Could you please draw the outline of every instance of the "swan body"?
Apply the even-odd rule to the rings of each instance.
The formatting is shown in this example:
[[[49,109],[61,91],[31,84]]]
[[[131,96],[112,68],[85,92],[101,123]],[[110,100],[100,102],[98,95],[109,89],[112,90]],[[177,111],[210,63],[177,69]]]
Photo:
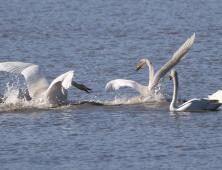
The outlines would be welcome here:
[[[72,79],[74,75],[74,71],[70,71],[63,74],[58,77],[49,85],[46,79],[40,66],[33,64],[29,63],[17,62],[2,62],[4,63],[0,63],[0,71],[3,71],[12,73],[21,74],[25,77],[26,83],[28,90],[28,92],[31,98],[39,99],[44,97],[49,103],[54,104],[58,104],[65,103],[67,99],[68,95],[68,88],[72,85],[81,90],[83,90],[89,93],[87,90],[91,90],[83,85],[75,82]]]
[[[194,33],[191,38],[188,39],[174,54],[171,60],[166,63],[154,76],[154,68],[152,64],[149,60],[145,59],[142,59],[139,63],[136,70],[137,71],[146,65],[149,67],[149,82],[148,86],[144,86],[136,82],[131,80],[119,79],[113,80],[107,83],[105,90],[108,92],[113,92],[121,88],[122,87],[130,87],[136,89],[142,96],[146,96],[150,93],[149,92],[154,90],[154,89],[158,84],[161,78],[163,78],[168,71],[178,64],[178,63],[186,58],[184,55],[188,52],[192,45],[193,45],[195,37],[195,33]]]
[[[209,99],[199,98],[195,98],[190,100],[179,106],[177,106],[178,94],[178,85],[179,87],[178,80],[177,72],[176,70],[172,70],[170,75],[170,79],[173,79],[174,83],[174,92],[172,101],[170,105],[170,111],[192,111],[209,110],[215,110],[222,104],[218,102],[218,100]]]
[[[208,98],[211,99],[215,99],[219,100],[220,103],[222,103],[222,90],[218,90],[218,91],[211,95],[208,95]]]

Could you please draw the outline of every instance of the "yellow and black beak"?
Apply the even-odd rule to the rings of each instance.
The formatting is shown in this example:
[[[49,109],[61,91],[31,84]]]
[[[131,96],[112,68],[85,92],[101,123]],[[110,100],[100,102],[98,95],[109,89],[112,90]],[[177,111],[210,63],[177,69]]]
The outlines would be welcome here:
[[[169,77],[170,81],[172,78],[171,74]]]
[[[84,86],[84,91],[86,91],[87,93],[89,93],[89,94],[93,92],[92,89],[88,88],[86,86]],[[88,90],[90,90],[88,91]],[[90,92],[89,92],[90,91]]]
[[[141,64],[139,63],[136,69],[135,70],[136,72],[142,68]]]

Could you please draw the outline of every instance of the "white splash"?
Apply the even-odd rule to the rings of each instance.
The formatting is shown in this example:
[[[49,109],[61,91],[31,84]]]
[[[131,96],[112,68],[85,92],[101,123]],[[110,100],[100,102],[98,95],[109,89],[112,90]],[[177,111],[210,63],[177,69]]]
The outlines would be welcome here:
[[[110,101],[106,100],[107,101],[100,101],[102,104],[107,105],[111,105],[128,104],[132,104],[149,103],[153,103],[157,102],[157,103],[165,101],[164,95],[161,93],[150,93],[147,97],[139,96],[130,98],[124,97],[115,96],[114,100]]]

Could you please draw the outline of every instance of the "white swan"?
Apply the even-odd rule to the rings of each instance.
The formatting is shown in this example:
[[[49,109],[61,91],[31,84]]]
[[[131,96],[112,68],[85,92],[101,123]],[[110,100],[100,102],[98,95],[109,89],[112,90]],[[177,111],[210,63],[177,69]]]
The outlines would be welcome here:
[[[191,38],[188,39],[174,54],[171,60],[166,63],[154,76],[154,69],[152,64],[149,60],[143,59],[140,61],[137,67],[136,71],[137,71],[141,68],[146,65],[149,67],[149,82],[148,87],[146,86],[144,86],[136,82],[131,80],[119,79],[113,80],[107,83],[105,90],[108,92],[112,92],[117,90],[122,87],[130,87],[135,88],[142,96],[146,96],[150,93],[149,92],[153,90],[159,82],[161,78],[163,78],[167,72],[175,66],[181,61],[187,57],[184,57],[184,56],[189,50],[193,44],[194,42],[195,37],[195,33],[194,33]]]
[[[222,103],[222,90],[218,90],[218,91],[212,94],[213,95],[208,95],[208,98],[211,99],[215,99],[219,100],[220,103]]]
[[[74,71],[70,71],[63,74],[58,77],[49,85],[44,75],[40,66],[29,63],[17,62],[2,62],[4,63],[0,63],[0,71],[4,71],[12,73],[21,74],[25,77],[26,82],[29,94],[32,98],[38,99],[44,97],[49,103],[54,104],[61,104],[66,102],[68,95],[68,91],[67,89],[72,85],[81,90],[85,90],[88,94],[90,89],[86,87],[82,84],[77,83],[72,80],[74,73]],[[43,91],[44,92],[44,96],[42,96]]]
[[[171,79],[169,80],[173,79],[174,83],[174,89],[173,98],[169,108],[171,112],[172,111],[192,111],[209,110],[215,110],[222,104],[218,102],[218,100],[205,99],[201,98],[195,98],[190,100],[179,106],[177,106],[178,94],[178,79],[177,72],[176,70],[172,70],[169,78]]]

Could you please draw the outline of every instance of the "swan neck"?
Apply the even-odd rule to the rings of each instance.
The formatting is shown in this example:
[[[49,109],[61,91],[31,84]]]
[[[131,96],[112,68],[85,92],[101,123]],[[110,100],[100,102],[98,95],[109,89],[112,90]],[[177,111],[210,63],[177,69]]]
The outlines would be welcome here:
[[[146,60],[146,63],[149,68],[149,83],[148,87],[150,87],[153,81],[154,77],[154,68],[152,64],[149,60]]]
[[[179,86],[177,74],[175,74],[173,78],[174,84],[174,91],[172,101],[170,107],[173,108],[177,108],[178,94],[178,86]]]
[[[73,80],[71,84],[78,89],[80,89],[80,84],[79,84],[74,81]]]

